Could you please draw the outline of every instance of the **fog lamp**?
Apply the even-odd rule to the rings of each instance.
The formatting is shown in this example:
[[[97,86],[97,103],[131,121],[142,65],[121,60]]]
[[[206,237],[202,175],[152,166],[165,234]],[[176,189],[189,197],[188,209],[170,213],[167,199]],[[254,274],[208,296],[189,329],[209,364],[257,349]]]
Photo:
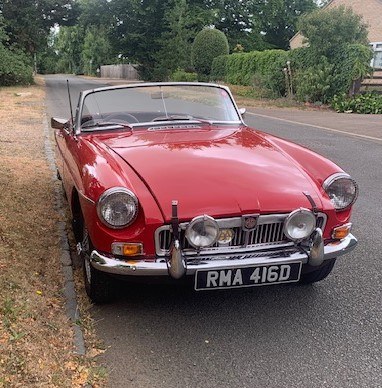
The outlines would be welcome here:
[[[189,242],[193,247],[198,249],[207,247],[211,246],[217,242],[219,235],[219,227],[215,219],[207,215],[203,215],[194,218],[188,225],[186,231],[186,237]]]
[[[115,255],[122,256],[138,256],[143,254],[143,244],[139,243],[122,243],[114,242],[116,243],[112,243],[111,249],[113,254]]]
[[[311,235],[314,230],[316,226],[316,218],[314,214],[309,210],[304,208],[300,208],[290,213],[286,219],[284,223],[284,233],[286,237],[293,241],[300,241],[306,239]]]

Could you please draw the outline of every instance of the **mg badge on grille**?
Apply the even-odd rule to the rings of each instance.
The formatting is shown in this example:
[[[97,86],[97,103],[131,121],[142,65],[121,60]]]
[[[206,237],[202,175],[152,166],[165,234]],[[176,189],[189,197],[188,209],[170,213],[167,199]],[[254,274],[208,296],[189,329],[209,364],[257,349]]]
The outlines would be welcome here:
[[[259,215],[244,215],[246,216],[242,216],[242,229],[245,231],[251,231],[255,229],[256,229]]]

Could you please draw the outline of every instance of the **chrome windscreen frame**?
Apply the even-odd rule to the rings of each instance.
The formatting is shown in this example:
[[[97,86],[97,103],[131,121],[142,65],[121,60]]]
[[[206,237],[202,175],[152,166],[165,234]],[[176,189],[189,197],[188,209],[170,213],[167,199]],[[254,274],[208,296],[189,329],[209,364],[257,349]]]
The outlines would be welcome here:
[[[88,90],[82,91],[80,94],[76,110],[75,119],[74,129],[75,135],[81,135],[81,119],[83,111],[83,107],[85,99],[90,94],[104,91],[113,90],[133,88],[137,88],[161,86],[194,86],[212,87],[222,89],[226,91],[229,96],[235,110],[239,119],[238,121],[213,122],[219,124],[245,125],[238,107],[234,98],[230,90],[227,86],[212,83],[190,82],[154,82],[150,83],[149,82],[145,83],[141,83],[126,85],[121,85],[104,87]],[[133,124],[132,127],[147,126],[153,123],[148,121],[147,123],[143,123]],[[196,119],[195,123],[199,122]]]

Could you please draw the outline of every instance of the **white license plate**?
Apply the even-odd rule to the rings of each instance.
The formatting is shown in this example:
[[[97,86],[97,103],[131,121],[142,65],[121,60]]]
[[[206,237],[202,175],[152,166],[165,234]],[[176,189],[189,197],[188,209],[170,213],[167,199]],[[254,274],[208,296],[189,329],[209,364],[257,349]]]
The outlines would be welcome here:
[[[286,283],[295,282],[299,281],[301,272],[302,262],[292,262],[294,263],[289,263],[273,265],[264,265],[211,270],[200,270],[196,271],[195,280],[195,290],[206,290],[226,288],[234,288],[247,287]]]

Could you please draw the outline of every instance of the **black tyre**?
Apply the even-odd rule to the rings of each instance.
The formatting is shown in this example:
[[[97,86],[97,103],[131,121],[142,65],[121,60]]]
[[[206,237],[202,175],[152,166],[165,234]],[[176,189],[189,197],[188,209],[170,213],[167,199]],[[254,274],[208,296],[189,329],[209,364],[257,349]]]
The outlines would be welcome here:
[[[310,284],[321,281],[322,280],[326,278],[331,272],[335,264],[337,258],[333,258],[324,262],[324,263],[320,268],[316,270],[302,275],[300,280],[300,284]]]
[[[92,267],[90,263],[90,254],[93,248],[86,226],[83,227],[82,246],[83,267],[84,283],[86,292],[88,296],[93,302],[97,304],[101,304],[109,302],[113,300],[115,296],[113,280],[110,276]]]

